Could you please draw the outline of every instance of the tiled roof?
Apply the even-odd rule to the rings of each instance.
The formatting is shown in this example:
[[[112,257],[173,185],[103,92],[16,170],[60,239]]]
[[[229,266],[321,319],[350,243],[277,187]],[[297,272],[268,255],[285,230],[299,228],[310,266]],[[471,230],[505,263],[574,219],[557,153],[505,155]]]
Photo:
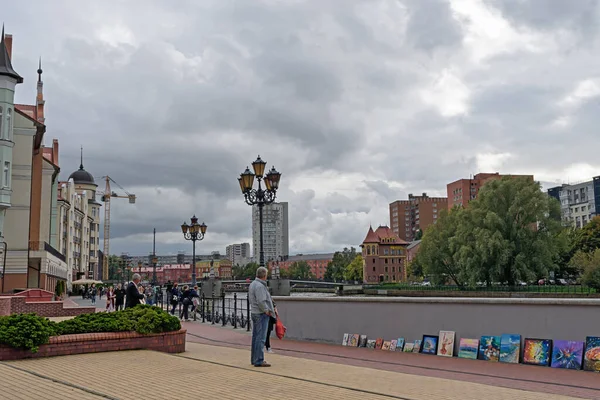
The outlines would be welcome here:
[[[416,241],[412,241],[408,246],[407,249],[409,250],[417,246],[421,243],[421,240],[414,240]]]
[[[390,238],[394,239],[392,243],[397,244],[404,245],[408,245],[409,243],[403,240],[396,234],[387,226],[379,226],[374,232],[371,226],[363,243],[384,243],[384,239],[388,239]]]
[[[301,254],[293,256],[289,256],[285,261],[299,261],[320,260],[329,260],[333,259],[334,253],[322,253],[318,254]]]

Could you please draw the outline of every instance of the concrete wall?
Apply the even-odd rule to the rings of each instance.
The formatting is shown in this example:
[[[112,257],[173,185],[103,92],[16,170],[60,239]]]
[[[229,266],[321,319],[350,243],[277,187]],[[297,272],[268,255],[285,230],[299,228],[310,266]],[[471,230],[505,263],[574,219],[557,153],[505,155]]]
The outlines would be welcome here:
[[[524,337],[582,341],[587,336],[600,336],[600,299],[503,299],[481,298],[379,298],[363,297],[349,298],[339,297],[325,298],[275,297],[280,316],[287,329],[286,337],[293,339],[337,343],[341,343],[344,333],[366,334],[370,338],[382,337],[389,340],[403,336],[407,341],[419,340],[424,333],[437,335],[440,330],[456,331],[456,344],[461,337],[478,338],[484,335],[519,334]]]

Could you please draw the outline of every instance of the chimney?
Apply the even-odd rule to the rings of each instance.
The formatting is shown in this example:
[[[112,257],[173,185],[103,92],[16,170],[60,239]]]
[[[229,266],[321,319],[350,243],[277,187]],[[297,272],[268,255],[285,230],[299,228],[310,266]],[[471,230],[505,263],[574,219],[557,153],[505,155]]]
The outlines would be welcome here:
[[[10,59],[12,59],[12,34],[5,34],[4,41],[5,39],[5,45]]]
[[[52,159],[53,163],[57,166],[59,166],[59,161],[58,157],[59,153],[59,144],[58,139],[53,139]]]

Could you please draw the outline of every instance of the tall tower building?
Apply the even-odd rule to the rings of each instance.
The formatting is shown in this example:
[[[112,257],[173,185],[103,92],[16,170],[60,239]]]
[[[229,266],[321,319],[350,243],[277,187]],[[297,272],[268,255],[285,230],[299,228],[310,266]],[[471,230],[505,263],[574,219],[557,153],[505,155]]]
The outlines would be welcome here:
[[[276,260],[280,257],[285,257],[289,255],[289,236],[288,213],[288,202],[282,202],[280,203],[273,203],[269,205],[265,205],[263,209],[263,240],[265,264],[272,260]],[[260,257],[260,240],[259,217],[259,208],[255,205],[253,208],[252,218],[253,248],[254,260],[259,263]]]
[[[428,227],[437,222],[438,212],[447,208],[448,199],[444,197],[429,197],[425,192],[420,196],[408,195],[408,200],[397,200],[389,205],[390,219],[390,224],[392,231],[402,239],[408,242],[415,240],[415,236],[418,230],[424,231]]]
[[[239,243],[237,244],[231,244],[226,247],[226,258],[230,260],[234,266],[237,265],[243,265],[249,262],[251,254],[250,253],[250,243]]]
[[[6,210],[11,207],[12,182],[11,182],[13,158],[13,149],[14,145],[13,134],[14,108],[14,95],[16,85],[22,83],[23,79],[13,68],[11,62],[12,40],[12,35],[5,35],[3,26],[0,41],[0,166],[1,170],[0,181],[0,239],[4,231],[4,222],[6,214]]]

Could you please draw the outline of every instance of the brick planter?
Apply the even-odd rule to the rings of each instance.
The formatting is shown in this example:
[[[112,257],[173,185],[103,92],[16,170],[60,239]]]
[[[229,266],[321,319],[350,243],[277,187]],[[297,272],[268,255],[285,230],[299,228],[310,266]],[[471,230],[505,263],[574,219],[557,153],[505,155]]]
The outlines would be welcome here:
[[[28,350],[17,349],[0,344],[0,361],[78,354],[126,350],[137,350],[142,349],[159,351],[169,353],[180,353],[185,351],[186,329],[177,331],[155,334],[143,335],[133,332],[97,333],[55,336],[50,338],[49,343],[41,346],[37,353],[32,353]]]

